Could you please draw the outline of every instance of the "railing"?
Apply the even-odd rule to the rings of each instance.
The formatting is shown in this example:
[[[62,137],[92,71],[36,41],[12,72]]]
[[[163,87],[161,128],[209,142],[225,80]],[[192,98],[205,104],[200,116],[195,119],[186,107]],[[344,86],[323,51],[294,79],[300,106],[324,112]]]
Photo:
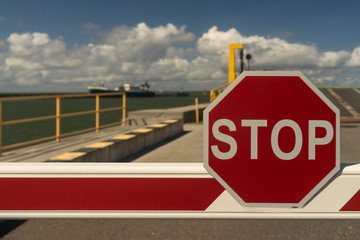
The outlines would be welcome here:
[[[223,85],[222,85],[210,91],[210,102],[214,101],[218,95],[220,95],[226,88],[230,83],[228,83]]]
[[[99,129],[113,126],[123,124],[121,125],[125,126],[126,119],[126,93],[106,93],[104,94],[80,94],[58,95],[34,96],[8,97],[4,97],[0,98],[0,157],[2,152],[2,151],[12,149],[29,145],[43,142],[56,139],[57,142],[59,142],[61,138],[83,133],[93,131],[99,132]],[[52,119],[56,119],[56,135],[24,142],[3,146],[2,145],[2,127],[4,126],[25,123],[47,120],[51,120]],[[3,110],[2,112],[3,102],[7,101],[28,100],[39,100],[41,99],[56,99],[56,115],[45,116],[32,118],[20,119],[18,120],[2,121]],[[95,127],[61,134],[61,119],[64,118],[84,115],[89,114],[95,114]],[[95,110],[76,112],[61,114],[61,99],[70,98],[88,98],[93,96],[95,99]],[[100,125],[100,113],[105,112],[116,111],[118,110],[122,110],[122,118],[121,122],[117,122],[108,124]],[[122,96],[122,107],[116,107],[106,108],[100,109],[100,97],[105,96]]]

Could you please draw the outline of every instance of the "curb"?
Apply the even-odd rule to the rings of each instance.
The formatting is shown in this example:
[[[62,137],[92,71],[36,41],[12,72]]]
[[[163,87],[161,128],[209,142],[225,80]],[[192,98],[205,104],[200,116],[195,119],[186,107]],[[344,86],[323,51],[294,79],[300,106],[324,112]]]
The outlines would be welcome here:
[[[341,117],[340,120],[341,123],[360,123],[360,118],[356,117]]]
[[[132,155],[137,154],[163,141],[171,138],[183,132],[183,126],[184,122],[183,119],[169,119],[156,124],[133,130],[124,134],[119,135],[107,140],[89,145],[71,152],[67,152],[51,158],[46,162],[119,162]]]

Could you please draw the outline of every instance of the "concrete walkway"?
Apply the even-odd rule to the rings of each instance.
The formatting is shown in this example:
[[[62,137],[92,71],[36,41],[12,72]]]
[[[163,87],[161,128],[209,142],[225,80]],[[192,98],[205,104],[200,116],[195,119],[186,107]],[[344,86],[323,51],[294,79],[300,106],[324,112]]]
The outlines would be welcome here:
[[[203,125],[190,123],[191,124],[184,124],[184,133],[175,139],[166,142],[149,150],[138,155],[131,157],[136,162],[203,162]]]

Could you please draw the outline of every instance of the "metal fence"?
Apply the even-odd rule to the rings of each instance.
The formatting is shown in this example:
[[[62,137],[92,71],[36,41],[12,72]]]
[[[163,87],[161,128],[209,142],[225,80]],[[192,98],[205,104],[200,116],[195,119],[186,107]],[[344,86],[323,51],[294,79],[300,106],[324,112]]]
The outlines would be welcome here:
[[[3,151],[38,143],[56,139],[57,142],[59,142],[61,138],[74,135],[83,133],[93,131],[99,132],[99,129],[113,126],[123,124],[121,125],[125,126],[126,119],[126,93],[105,93],[103,94],[79,94],[57,95],[32,96],[10,97],[4,97],[0,98],[0,156]],[[47,120],[51,120],[52,119],[56,119],[56,132],[54,136],[47,137],[29,141],[3,146],[2,145],[2,130],[3,126],[25,123]],[[47,116],[38,117],[21,119],[17,120],[3,121],[3,102],[7,101],[30,100],[39,100],[41,99],[56,99],[56,114]],[[89,114],[95,114],[95,127],[86,129],[61,134],[61,119],[64,118],[84,115]],[[76,112],[61,114],[61,100],[66,98],[95,98],[95,110]],[[122,109],[122,121],[108,124],[100,125],[100,113],[105,112],[113,111],[117,111]],[[122,96],[122,106],[116,107],[106,108],[100,109],[100,97],[104,97],[107,96]]]
[[[228,83],[223,85],[222,85],[210,91],[210,102],[214,101],[216,98],[218,96],[223,92],[230,83]]]

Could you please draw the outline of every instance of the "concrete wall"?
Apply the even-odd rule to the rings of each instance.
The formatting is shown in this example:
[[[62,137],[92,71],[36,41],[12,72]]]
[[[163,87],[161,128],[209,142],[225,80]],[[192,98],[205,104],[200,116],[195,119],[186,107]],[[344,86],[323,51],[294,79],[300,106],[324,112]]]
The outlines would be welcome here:
[[[150,125],[119,135],[107,140],[89,145],[75,151],[62,154],[52,158],[48,161],[64,162],[70,161],[77,162],[117,162],[125,160],[129,156],[139,153],[165,140],[170,139],[183,132],[183,126],[184,120],[182,119],[176,119],[166,120]]]

